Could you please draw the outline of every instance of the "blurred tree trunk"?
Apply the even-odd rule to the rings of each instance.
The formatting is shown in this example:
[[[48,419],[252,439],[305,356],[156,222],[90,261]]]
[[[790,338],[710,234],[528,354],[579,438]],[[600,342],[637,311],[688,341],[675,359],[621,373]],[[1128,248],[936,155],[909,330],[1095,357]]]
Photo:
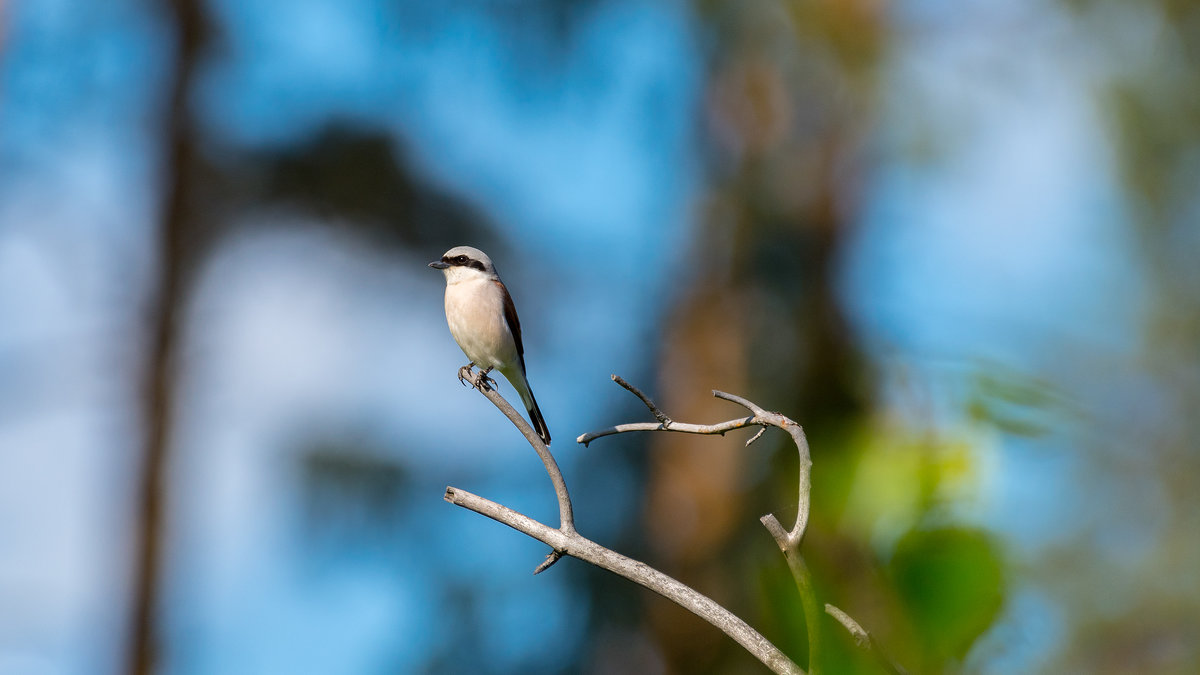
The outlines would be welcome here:
[[[667,321],[658,386],[664,411],[680,420],[717,421],[739,413],[707,393],[713,389],[751,393],[755,401],[791,416],[809,429],[818,474],[823,440],[867,409],[859,356],[836,295],[836,260],[855,208],[857,140],[870,120],[874,99],[874,68],[883,38],[883,19],[871,2],[817,3],[803,5],[704,3],[700,17],[716,36],[701,121],[710,137],[710,189],[699,209],[701,221],[694,249],[687,254],[680,307]],[[739,434],[712,440],[660,433],[653,438],[646,515],[656,564],[744,616],[754,617],[764,610],[755,604],[758,580],[747,574],[747,543],[757,541],[770,553],[770,538],[756,520],[769,511],[789,519],[785,505],[773,502],[775,480],[794,486],[794,449],[787,458],[770,458],[768,437],[747,451]],[[671,672],[738,672],[746,668],[729,645],[717,640],[697,641],[695,623],[664,603],[650,606],[650,623]],[[793,636],[767,635],[803,665],[802,629]],[[777,453],[788,452],[777,438]]]
[[[164,116],[164,155],[161,160],[163,197],[156,273],[149,302],[147,354],[142,392],[144,429],[141,471],[137,485],[137,519],[134,565],[134,597],[128,670],[139,675],[151,674],[159,665],[161,638],[158,625],[165,525],[165,481],[171,439],[180,315],[194,253],[189,241],[187,206],[190,200],[189,168],[194,166],[194,147],[187,103],[204,33],[203,14],[198,0],[174,0],[171,4],[177,53]]]

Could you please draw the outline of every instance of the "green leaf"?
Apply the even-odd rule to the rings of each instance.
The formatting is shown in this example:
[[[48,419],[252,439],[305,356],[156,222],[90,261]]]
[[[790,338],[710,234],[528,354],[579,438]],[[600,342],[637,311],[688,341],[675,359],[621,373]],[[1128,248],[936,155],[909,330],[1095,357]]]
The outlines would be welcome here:
[[[1004,573],[999,548],[980,530],[965,528],[914,529],[900,539],[890,564],[895,586],[918,632],[929,662],[945,663],[949,659],[961,660],[976,640],[991,626],[1002,606],[1004,594]]]

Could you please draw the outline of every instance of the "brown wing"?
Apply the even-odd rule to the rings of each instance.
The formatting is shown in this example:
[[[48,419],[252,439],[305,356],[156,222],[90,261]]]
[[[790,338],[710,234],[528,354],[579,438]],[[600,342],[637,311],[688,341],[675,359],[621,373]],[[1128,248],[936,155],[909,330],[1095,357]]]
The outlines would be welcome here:
[[[520,325],[518,316],[511,296],[502,282],[497,279],[492,281],[500,288],[503,300],[504,308],[504,316],[514,340],[522,373],[526,371],[523,356],[523,345]]]

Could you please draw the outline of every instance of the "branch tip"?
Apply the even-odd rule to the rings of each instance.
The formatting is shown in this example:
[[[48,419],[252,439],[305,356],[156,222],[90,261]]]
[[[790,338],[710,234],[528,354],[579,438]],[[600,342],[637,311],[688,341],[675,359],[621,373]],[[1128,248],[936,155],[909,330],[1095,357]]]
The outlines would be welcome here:
[[[831,604],[825,603],[825,612],[839,622],[852,636],[857,646],[870,652],[884,669],[892,675],[908,675],[907,671],[901,666],[892,660],[870,633],[855,620],[842,610]]]
[[[766,425],[763,425],[756,434],[749,439],[744,446],[748,447],[762,436],[767,428]]]
[[[662,424],[668,427],[672,424],[672,420],[656,406],[650,398],[636,387],[628,382],[618,375],[614,374],[611,376],[615,382],[638,397],[647,407],[655,418]]]
[[[767,411],[756,404],[743,397],[718,390],[712,391],[714,397],[729,401],[745,407],[759,417],[770,415]]]
[[[789,534],[773,514],[766,514],[759,519],[772,536],[781,550],[786,553],[790,548],[792,540]]]
[[[868,647],[871,642],[871,637],[867,631],[851,617],[842,610],[831,604],[825,603],[825,612],[841,624],[851,635],[859,647]]]
[[[563,554],[556,550],[555,550],[550,553],[542,563],[537,566],[533,572],[533,575],[537,575],[544,571],[560,560]]]

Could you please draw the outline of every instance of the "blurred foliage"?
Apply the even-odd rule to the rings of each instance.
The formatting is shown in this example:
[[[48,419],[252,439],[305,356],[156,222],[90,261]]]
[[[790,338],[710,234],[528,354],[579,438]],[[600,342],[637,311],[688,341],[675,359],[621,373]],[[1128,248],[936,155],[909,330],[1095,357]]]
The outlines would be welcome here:
[[[1200,206],[1195,188],[1200,184],[1200,3],[1195,0],[1150,0],[1133,4],[1100,0],[1064,1],[1103,65],[1096,99],[1112,134],[1125,193],[1131,206],[1130,232],[1148,288],[1140,344],[1130,363],[1104,364],[1109,377],[1102,387],[1127,394],[1114,400],[1083,440],[1089,452],[1085,481],[1104,492],[1075,538],[1049,555],[1030,573],[1044,579],[1071,568],[1071,580],[1046,583],[1071,615],[1071,637],[1053,667],[1091,672],[1195,672],[1200,660],[1200,576],[1194,572],[1200,568],[1200,493],[1196,489],[1200,458],[1195,439],[1200,432],[1195,410],[1200,409]],[[1145,539],[1133,548],[1120,532],[1139,532]]]
[[[1006,433],[1029,437],[1039,437],[1049,433],[1054,426],[1062,424],[1071,410],[1069,402],[1048,382],[1017,376],[997,366],[992,366],[979,369],[972,380],[966,403],[966,412],[971,420],[989,424]]]
[[[980,530],[961,528],[940,528],[931,530],[914,530],[905,535],[897,545],[890,563],[890,570],[898,593],[916,627],[924,655],[923,662],[926,671],[942,670],[947,663],[960,662],[974,643],[993,624],[1004,600],[1004,578],[1000,551],[993,541]]]
[[[1074,7],[1092,37],[1110,48],[1114,69],[1107,71],[1108,85],[1102,96],[1103,109],[1109,114],[1122,156],[1120,165],[1127,187],[1137,196],[1150,217],[1141,222],[1156,229],[1188,226],[1177,218],[1192,210],[1180,206],[1195,197],[1186,178],[1196,178],[1200,172],[1195,153],[1200,141],[1200,63],[1200,3],[1195,0],[1146,0],[1133,9],[1111,0],[1072,0],[1066,4]]]
[[[393,134],[335,120],[293,144],[255,149],[216,147],[203,154],[196,172],[198,197],[191,211],[211,236],[250,221],[245,216],[279,208],[305,214],[318,223],[336,228],[396,250],[415,249],[429,256],[444,251],[444,241],[475,241],[488,250],[503,251],[504,247],[494,234],[494,227],[483,211],[448,190],[434,185],[408,156],[402,143]]]
[[[487,235],[493,228],[481,211],[459,198],[437,189],[412,167],[390,134],[368,132],[355,126],[334,124],[326,127],[300,146],[282,149],[279,153],[256,158],[264,177],[260,199],[294,205],[342,227],[358,227],[382,242],[409,247],[448,241],[480,241],[483,247],[495,238]]]
[[[937,439],[925,434],[914,435],[900,426],[863,427],[854,438],[843,445],[847,453],[837,462],[830,462],[823,470],[832,474],[843,473],[841,486],[827,486],[826,478],[821,479],[822,492],[815,497],[829,514],[838,514],[838,526],[845,533],[866,542],[874,542],[885,550],[893,546],[902,533],[926,522],[932,517],[948,517],[953,507],[965,505],[979,489],[978,460],[983,445],[976,438]]]

